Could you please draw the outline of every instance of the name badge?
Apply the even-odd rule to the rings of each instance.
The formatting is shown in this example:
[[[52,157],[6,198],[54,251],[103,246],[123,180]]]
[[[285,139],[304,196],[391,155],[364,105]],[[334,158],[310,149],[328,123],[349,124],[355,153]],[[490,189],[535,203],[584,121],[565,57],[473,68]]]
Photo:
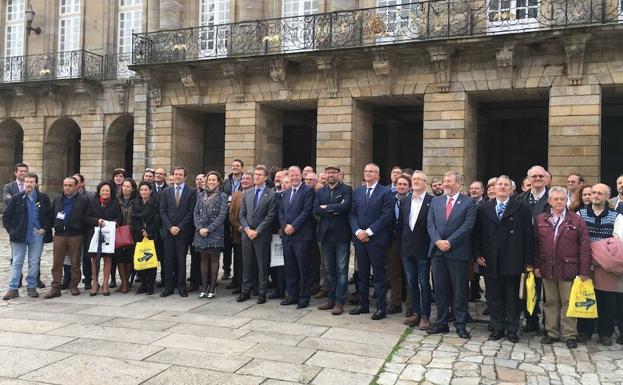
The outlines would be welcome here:
[[[63,212],[58,212],[56,216],[56,219],[63,220],[65,219],[65,213]]]

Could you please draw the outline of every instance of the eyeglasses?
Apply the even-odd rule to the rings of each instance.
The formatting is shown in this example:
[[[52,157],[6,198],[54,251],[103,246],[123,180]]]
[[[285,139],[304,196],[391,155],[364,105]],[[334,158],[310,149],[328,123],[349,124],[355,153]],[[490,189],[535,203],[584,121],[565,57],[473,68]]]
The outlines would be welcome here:
[[[536,175],[531,175],[530,178],[535,179],[545,178],[547,176],[540,174],[534,174]]]
[[[309,182],[310,181],[314,181],[318,179],[309,178],[305,178],[304,181]]]

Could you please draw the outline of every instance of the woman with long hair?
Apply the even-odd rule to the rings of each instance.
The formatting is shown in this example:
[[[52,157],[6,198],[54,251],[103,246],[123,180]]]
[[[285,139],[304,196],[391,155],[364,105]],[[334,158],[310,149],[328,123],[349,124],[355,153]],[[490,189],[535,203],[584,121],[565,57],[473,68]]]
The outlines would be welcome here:
[[[592,204],[592,185],[586,185],[574,193],[572,202],[569,208],[572,212],[577,212],[581,209],[586,207]]]
[[[88,228],[90,228],[89,233],[86,239],[90,241],[94,233],[94,227],[101,226],[107,222],[113,221],[119,224],[123,222],[123,216],[119,202],[113,194],[114,188],[110,182],[101,182],[97,187],[95,196],[89,203],[85,219]],[[111,273],[112,265],[113,254],[101,254],[104,262],[103,275],[103,285],[102,289],[103,295],[107,296],[110,294],[109,289],[109,280]],[[90,295],[95,296],[99,290],[100,286],[98,277],[99,265],[96,254],[91,253],[92,278],[92,287]]]
[[[197,195],[197,200],[194,212],[195,233],[193,243],[193,247],[201,253],[201,269],[202,289],[199,297],[203,298],[207,297],[212,299],[215,295],[215,290],[219,265],[220,254],[224,246],[224,233],[225,221],[228,211],[228,195],[221,191],[222,179],[218,172],[212,171],[206,174],[205,189]]]
[[[135,201],[131,214],[131,224],[134,241],[139,242],[146,237],[154,241],[161,224],[159,213],[158,196],[154,191],[153,184],[143,181],[138,185],[138,196]],[[151,268],[137,272],[141,279],[141,286],[137,289],[136,294],[142,294],[153,295],[157,268]],[[161,256],[156,257],[161,258]]]
[[[128,179],[123,180],[118,196],[119,201],[123,215],[123,225],[131,225],[131,215],[137,194],[137,189],[136,182],[132,179]],[[115,260],[119,273],[121,283],[115,291],[118,292],[127,293],[129,290],[129,281],[130,269],[134,252],[134,246],[118,249],[115,255]]]
[[[124,180],[126,179],[126,170],[122,168],[117,168],[113,170],[112,176],[110,182],[113,189],[112,192],[113,196],[117,196],[120,194]],[[111,279],[109,284],[110,288],[116,288],[116,277],[117,263],[116,259],[113,259],[112,264]]]

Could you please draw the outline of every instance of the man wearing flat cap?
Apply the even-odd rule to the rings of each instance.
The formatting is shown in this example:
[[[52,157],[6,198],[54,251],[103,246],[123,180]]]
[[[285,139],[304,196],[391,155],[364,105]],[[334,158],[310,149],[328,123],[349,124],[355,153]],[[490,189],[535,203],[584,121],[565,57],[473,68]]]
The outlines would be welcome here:
[[[314,205],[314,215],[319,218],[317,229],[317,238],[321,245],[321,252],[325,273],[325,285],[328,296],[327,302],[319,306],[319,310],[331,310],[333,315],[338,315],[342,314],[348,286],[348,272],[351,234],[348,219],[348,214],[351,208],[352,188],[341,182],[339,176],[340,170],[339,166],[332,165],[325,168],[325,172],[327,176],[327,184],[316,191],[316,197]]]

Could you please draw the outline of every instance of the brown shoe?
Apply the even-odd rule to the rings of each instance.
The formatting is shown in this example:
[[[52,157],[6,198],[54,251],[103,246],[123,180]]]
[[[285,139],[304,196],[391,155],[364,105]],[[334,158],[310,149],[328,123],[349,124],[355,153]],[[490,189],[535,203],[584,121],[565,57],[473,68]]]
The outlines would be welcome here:
[[[61,296],[61,291],[58,289],[52,288],[44,297],[44,299],[50,299]]]
[[[34,298],[38,298],[39,296],[38,292],[37,292],[36,288],[28,288],[27,291],[29,297]]]
[[[343,312],[343,304],[341,304],[337,303],[333,308],[331,314],[334,315],[341,315]]]
[[[420,330],[428,330],[428,329],[430,326],[430,322],[428,318],[426,317],[421,317],[418,328]]]
[[[410,317],[406,317],[403,321],[403,324],[407,325],[411,327],[415,327],[419,325],[421,318],[419,315],[415,314]]]
[[[327,293],[326,291],[321,289],[319,292],[314,295],[313,294],[313,298],[318,299],[325,298],[327,297]]]
[[[80,292],[78,288],[76,287],[70,287],[70,292],[72,296],[75,296],[80,295]]]
[[[321,310],[331,310],[334,306],[335,305],[332,301],[328,301],[323,304],[318,306],[318,309]]]
[[[8,290],[4,296],[3,295],[3,300],[10,300],[19,297],[19,293],[18,290]]]

